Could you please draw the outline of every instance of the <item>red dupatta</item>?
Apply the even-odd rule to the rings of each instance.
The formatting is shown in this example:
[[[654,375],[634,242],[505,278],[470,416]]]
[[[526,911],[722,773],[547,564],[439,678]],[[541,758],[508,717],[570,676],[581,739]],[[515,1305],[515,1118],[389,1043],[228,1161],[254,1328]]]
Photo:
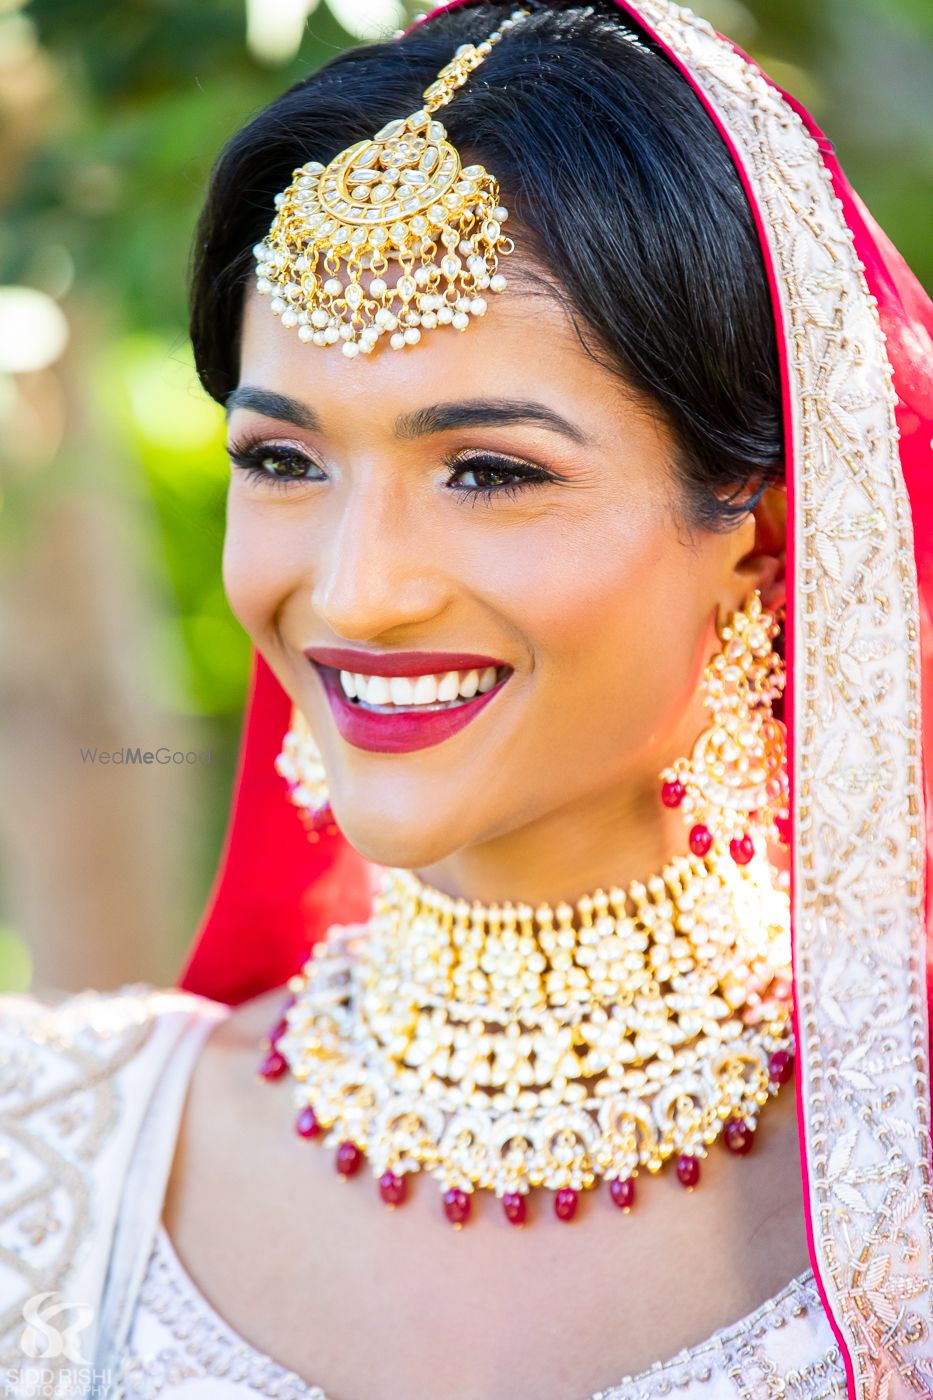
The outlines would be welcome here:
[[[901,258],[861,205],[814,120],[725,38],[668,0],[616,0],[624,14],[660,46],[698,95],[730,151],[755,215],[772,292],[782,366],[789,506],[785,718],[788,726],[793,830],[791,881],[801,1160],[811,1259],[825,1308],[843,1353],[851,1400],[933,1395],[933,1203],[931,1199],[930,1002],[933,965],[929,877],[933,845],[933,380],[930,355],[931,305]],[[285,982],[331,922],[364,919],[370,908],[371,868],[334,829],[310,845],[272,765],[290,716],[289,702],[262,659],[256,655],[226,848],[208,907],[177,985],[232,1004]]]

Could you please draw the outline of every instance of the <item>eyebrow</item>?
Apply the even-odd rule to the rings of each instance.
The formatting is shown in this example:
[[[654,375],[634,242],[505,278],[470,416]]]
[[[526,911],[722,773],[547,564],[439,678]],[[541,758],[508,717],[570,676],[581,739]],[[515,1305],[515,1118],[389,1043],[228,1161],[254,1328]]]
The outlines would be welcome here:
[[[579,444],[590,444],[593,440],[582,428],[543,404],[530,400],[498,398],[477,398],[432,405],[399,415],[394,426],[397,438],[411,439],[460,428],[532,423],[562,435]],[[309,431],[323,432],[320,418],[309,406],[282,394],[248,386],[242,386],[232,391],[226,402],[227,417],[236,408],[244,408]]]

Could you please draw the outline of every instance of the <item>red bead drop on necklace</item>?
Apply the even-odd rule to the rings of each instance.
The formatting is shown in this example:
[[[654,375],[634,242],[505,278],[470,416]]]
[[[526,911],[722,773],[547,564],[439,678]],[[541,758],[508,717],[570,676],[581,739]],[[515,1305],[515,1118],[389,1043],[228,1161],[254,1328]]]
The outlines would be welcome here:
[[[576,1211],[578,1202],[578,1192],[572,1188],[561,1188],[556,1193],[554,1200],[554,1210],[558,1218],[564,1221],[572,1219]]]
[[[508,1222],[517,1225],[522,1225],[526,1222],[527,1212],[526,1197],[520,1192],[506,1192],[502,1198],[503,1209]]]
[[[689,834],[689,845],[692,853],[698,856],[706,856],[712,845],[712,835],[708,827],[699,823],[693,827]]]
[[[609,1184],[610,1197],[616,1205],[625,1211],[630,1210],[635,1201],[635,1182],[633,1178],[613,1178]]]
[[[740,865],[745,865],[751,860],[754,854],[754,845],[750,836],[746,833],[741,837],[730,840],[730,853],[734,861]]]
[[[754,1144],[755,1128],[744,1119],[732,1117],[725,1121],[723,1133],[725,1144],[729,1150],[737,1155],[748,1155]]]
[[[666,807],[675,808],[681,804],[686,792],[684,785],[677,779],[663,783],[661,790],[661,800]]]
[[[793,1054],[785,1050],[776,1050],[769,1059],[769,1077],[775,1084],[782,1085],[788,1082],[793,1072],[794,1058]]]
[[[697,1184],[700,1176],[700,1166],[699,1159],[689,1154],[682,1154],[678,1157],[676,1168],[678,1178],[685,1187],[692,1188]]]
[[[363,1162],[364,1155],[359,1147],[351,1141],[343,1141],[338,1146],[335,1159],[337,1172],[344,1177],[352,1176],[358,1172]]]
[[[405,1176],[401,1176],[391,1171],[386,1171],[379,1180],[379,1190],[382,1200],[389,1206],[394,1207],[403,1203],[407,1194],[407,1181]]]
[[[271,1049],[260,1064],[258,1072],[260,1076],[268,1080],[280,1078],[288,1068],[288,1063],[278,1050]]]
[[[288,1028],[288,1023],[286,1018],[282,1017],[276,1024],[268,1034],[268,1038],[272,1046],[276,1045]]]
[[[443,1195],[443,1208],[448,1219],[455,1225],[462,1225],[467,1219],[470,1213],[471,1205],[471,1198],[469,1194],[458,1188],[451,1188]]]
[[[307,1105],[299,1113],[295,1122],[295,1131],[304,1138],[311,1139],[320,1136],[323,1130],[316,1117],[313,1107]]]

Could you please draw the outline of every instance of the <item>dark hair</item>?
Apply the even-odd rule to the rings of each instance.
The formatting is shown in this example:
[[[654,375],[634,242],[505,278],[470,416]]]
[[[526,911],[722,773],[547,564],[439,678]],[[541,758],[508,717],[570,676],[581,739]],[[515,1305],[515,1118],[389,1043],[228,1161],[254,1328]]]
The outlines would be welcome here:
[[[508,230],[567,307],[588,350],[659,405],[679,447],[675,466],[685,490],[690,524],[712,530],[730,529],[783,473],[780,377],[769,289],[751,210],[725,144],[689,85],[651,41],[630,25],[612,0],[586,6],[550,4],[509,31],[439,115],[466,159],[483,163],[497,176],[512,217]],[[222,403],[237,382],[243,295],[253,273],[252,247],[269,229],[275,195],[290,182],[294,168],[312,158],[326,163],[342,149],[421,105],[421,92],[461,42],[481,40],[513,7],[480,2],[459,7],[418,26],[403,39],[353,48],[284,93],[231,139],[215,165],[196,240],[191,289],[191,332],[199,378],[209,394]]]

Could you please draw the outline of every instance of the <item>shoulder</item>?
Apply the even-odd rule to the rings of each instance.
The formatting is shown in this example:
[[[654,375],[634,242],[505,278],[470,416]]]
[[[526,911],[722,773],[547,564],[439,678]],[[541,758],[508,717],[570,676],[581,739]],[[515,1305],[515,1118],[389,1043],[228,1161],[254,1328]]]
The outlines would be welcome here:
[[[0,996],[0,1322],[0,1363],[21,1360],[14,1341],[24,1327],[22,1304],[45,1290],[68,1290],[79,1273],[98,1272],[114,1222],[114,1211],[145,1113],[173,1058],[190,1046],[192,1055],[212,1024],[224,1018],[230,1008],[195,994],[138,983],[103,992],[88,989],[57,1000],[31,994]]]

